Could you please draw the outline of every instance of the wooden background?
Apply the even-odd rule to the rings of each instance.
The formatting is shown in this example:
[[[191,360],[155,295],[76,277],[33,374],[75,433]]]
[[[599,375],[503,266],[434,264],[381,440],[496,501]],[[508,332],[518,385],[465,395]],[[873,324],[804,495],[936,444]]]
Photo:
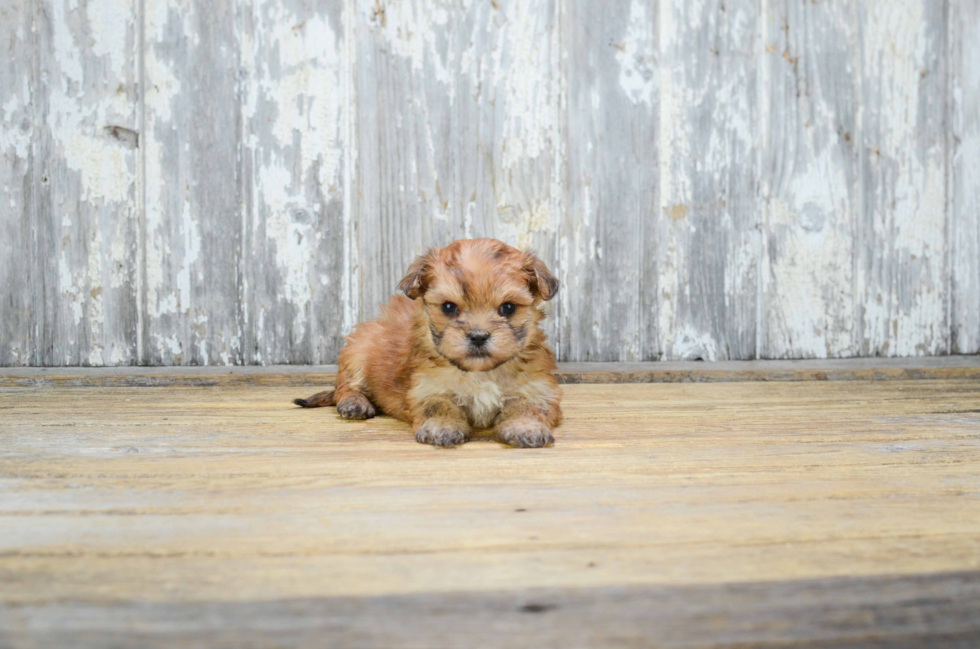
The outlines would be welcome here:
[[[376,313],[415,254],[455,238],[486,235],[537,248],[565,285],[551,306],[551,335],[562,360],[741,359],[973,353],[980,351],[980,14],[978,0],[633,0],[2,0],[0,9],[0,365],[253,364],[331,362],[352,324]]]

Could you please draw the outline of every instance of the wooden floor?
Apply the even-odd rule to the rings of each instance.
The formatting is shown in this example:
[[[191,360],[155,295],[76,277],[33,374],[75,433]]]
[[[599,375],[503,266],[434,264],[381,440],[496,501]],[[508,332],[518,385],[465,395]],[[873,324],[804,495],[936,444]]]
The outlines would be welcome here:
[[[980,380],[784,382],[564,386],[566,420],[552,449],[520,450],[481,440],[448,451],[416,444],[405,424],[387,418],[346,423],[331,410],[298,410],[289,401],[307,391],[293,387],[0,388],[0,647],[107,646],[258,647],[288,645],[343,647],[810,646],[860,647],[980,647]]]

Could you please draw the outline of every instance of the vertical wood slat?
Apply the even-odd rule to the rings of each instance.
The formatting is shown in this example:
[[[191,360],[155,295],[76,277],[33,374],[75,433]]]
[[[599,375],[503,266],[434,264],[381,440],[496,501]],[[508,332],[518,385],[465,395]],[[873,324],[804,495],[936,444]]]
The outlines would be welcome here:
[[[242,301],[243,284],[241,256],[242,192],[239,162],[241,134],[238,83],[239,53],[236,7],[234,0],[145,0],[145,198],[145,248],[147,313],[144,319],[145,363],[155,365],[240,364],[244,359]]]
[[[516,245],[536,247],[547,264],[556,264],[557,219],[554,186],[558,79],[553,63],[557,48],[553,1],[523,3],[504,1],[490,3],[376,2],[363,0],[358,4],[357,125],[359,259],[361,266],[361,319],[375,316],[378,305],[387,302],[412,259],[431,246],[444,245],[457,238],[489,236],[505,239]]]
[[[861,34],[860,74],[862,115],[859,142],[862,165],[862,201],[856,238],[856,269],[858,353],[863,356],[909,356],[947,353],[948,337],[948,278],[946,266],[946,201],[945,106],[946,90],[944,1],[939,0],[888,0],[860,5],[857,18]]]
[[[356,10],[357,55],[356,82],[358,196],[354,213],[358,226],[358,255],[361,271],[359,320],[375,317],[381,304],[386,303],[411,260],[432,245],[450,241],[457,234],[458,208],[455,199],[455,157],[452,144],[455,81],[454,2],[419,0],[400,2],[358,0]]]
[[[39,365],[101,365],[126,363],[135,356],[137,337],[136,266],[138,133],[137,88],[137,3],[106,0],[40,0],[36,5],[36,57],[39,75],[35,100],[36,194],[34,217],[37,251],[34,270],[39,280],[33,284],[37,338],[34,343]]]
[[[860,41],[853,4],[841,2],[812,3],[806,0],[774,0],[763,7],[761,90],[762,157],[760,183],[765,219],[761,251],[760,357],[769,358],[819,358],[849,356],[855,354],[854,235],[861,194],[858,139]]]
[[[349,106],[343,91],[342,57],[344,45],[343,2],[280,2],[276,0],[241,0],[244,130],[243,134],[244,240],[244,363],[249,364],[333,362],[340,349],[343,335],[342,276],[345,250],[343,231],[345,148],[343,123]]]
[[[656,218],[658,237],[658,328],[665,359],[712,360],[756,357],[759,228],[758,171],[755,150],[759,141],[757,78],[760,15],[758,3],[747,0],[661,0],[659,14],[661,65],[659,208]]]
[[[558,273],[559,187],[560,72],[555,64],[560,54],[557,0],[499,1],[466,0],[457,6],[454,133],[453,138],[458,222],[448,239],[463,237],[493,237],[525,249],[532,248],[553,271]],[[552,343],[556,338],[557,301],[544,305],[549,317],[543,325]]]
[[[658,194],[658,148],[659,106],[657,4],[635,0],[597,3],[586,0],[571,0],[563,17],[563,46],[567,79],[567,172],[565,176],[561,238],[563,290],[560,357],[581,360],[635,361],[656,359],[660,354],[656,328],[657,274],[656,241]]]
[[[948,172],[951,177],[949,253],[951,257],[951,353],[972,354],[980,352],[980,28],[980,4],[966,0],[954,0],[949,3],[950,101]]]
[[[18,366],[36,364],[31,333],[33,272],[32,261],[32,211],[34,204],[35,159],[34,154],[35,130],[34,104],[36,85],[34,70],[35,56],[32,7],[26,1],[0,5],[0,192],[0,293],[0,366]]]

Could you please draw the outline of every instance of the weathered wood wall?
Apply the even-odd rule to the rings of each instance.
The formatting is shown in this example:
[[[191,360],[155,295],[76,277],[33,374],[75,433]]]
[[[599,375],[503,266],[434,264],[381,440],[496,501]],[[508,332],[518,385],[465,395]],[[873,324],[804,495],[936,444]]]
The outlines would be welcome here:
[[[550,334],[562,360],[736,359],[977,353],[980,349],[980,3],[976,0],[389,0],[3,0],[0,8],[0,365],[250,364],[331,362],[352,324],[376,313],[415,254],[459,237],[491,236],[538,249],[565,284],[551,308]]]

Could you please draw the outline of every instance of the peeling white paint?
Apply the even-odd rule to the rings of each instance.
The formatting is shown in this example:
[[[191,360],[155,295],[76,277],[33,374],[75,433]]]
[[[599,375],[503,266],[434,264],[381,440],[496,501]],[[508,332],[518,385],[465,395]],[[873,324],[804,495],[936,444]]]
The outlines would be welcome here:
[[[28,33],[30,21],[0,27],[9,42],[36,42],[45,48],[39,79],[26,75],[0,89],[0,169],[7,213],[18,219],[29,158],[42,148],[49,159],[34,162],[35,194],[50,196],[51,276],[43,278],[54,317],[37,339],[54,341],[48,362],[100,365],[132,363],[133,278],[144,264],[148,355],[164,362],[280,362],[298,357],[328,361],[336,335],[323,322],[350,329],[364,303],[385,299],[406,255],[449,236],[495,235],[559,261],[562,348],[572,356],[718,358],[751,353],[788,356],[907,355],[978,351],[980,340],[980,49],[975,6],[953,3],[945,20],[932,0],[890,0],[853,6],[807,5],[805,23],[781,18],[792,6],[695,0],[620,1],[614,9],[573,2],[435,3],[345,0],[339,20],[333,7],[260,1],[233,7],[236,24],[208,33],[202,2],[145,0],[144,90],[138,90],[135,5],[124,0],[45,0],[50,32]],[[238,79],[235,94],[215,99],[230,128],[241,123],[237,165],[223,176],[246,191],[230,232],[200,207],[216,188],[194,170],[209,150],[194,139],[198,125],[187,109],[202,92],[193,56],[212,56]],[[646,161],[642,143],[608,144],[623,133],[604,120],[614,113],[638,134],[657,119],[659,156]],[[243,261],[228,271],[238,295],[214,293],[209,255],[233,245]],[[601,43],[574,41],[577,26],[565,13],[602,18]],[[29,350],[12,341],[4,346],[4,362],[28,362]],[[0,282],[22,281],[22,262],[0,263]],[[111,127],[139,130],[139,149],[112,135]],[[637,238],[655,228],[657,239],[623,242],[623,227]],[[595,162],[572,175],[568,155]],[[657,277],[642,277],[647,257],[655,255]],[[757,349],[737,347],[755,326]],[[134,240],[133,223],[142,217],[144,241]],[[642,291],[652,285],[658,304],[644,303]],[[356,76],[370,64],[379,73],[374,80]],[[950,111],[942,102],[948,69]],[[951,134],[935,122],[952,115]],[[609,302],[586,313],[585,301]],[[20,242],[19,228],[2,229]],[[836,60],[832,45],[850,54]]]
[[[453,74],[452,61],[443,64],[439,51],[445,44],[437,43],[436,36],[446,33],[438,27],[446,26],[449,22],[452,5],[439,0],[422,3],[408,2],[362,0],[362,10],[372,15],[376,27],[380,26],[380,31],[394,54],[410,61],[415,73],[424,73],[432,80],[450,87]]]
[[[670,353],[671,358],[679,360],[692,360],[715,361],[720,360],[718,352],[718,344],[709,333],[691,326],[685,325],[679,329],[673,338]]]
[[[551,106],[555,99],[549,77],[543,78],[533,71],[550,71],[550,56],[549,42],[539,39],[543,30],[541,23],[550,17],[534,3],[513,2],[506,5],[506,19],[511,29],[496,31],[497,39],[493,53],[493,67],[488,79],[493,86],[500,89],[496,95],[498,101],[506,101],[507,109],[504,115],[501,146],[501,166],[506,170],[521,166],[551,150],[551,138],[555,113]]]
[[[873,238],[862,245],[882,248],[883,264],[874,265],[859,278],[864,290],[864,348],[870,353],[905,356],[944,353],[947,344],[946,315],[947,285],[944,264],[946,189],[940,117],[930,129],[923,126],[932,115],[919,113],[922,105],[933,97],[923,95],[923,73],[931,67],[930,57],[943,43],[929,41],[930,5],[923,0],[911,8],[906,3],[892,0],[868,6],[865,16],[863,78],[875,86],[875,106],[868,106],[869,127],[863,135],[869,151],[869,186]],[[875,79],[888,79],[889,83],[875,83]]]
[[[245,226],[255,235],[253,272],[259,271],[277,277],[275,294],[269,295],[263,282],[259,286],[263,291],[255,295],[248,285],[249,304],[255,304],[254,320],[257,350],[248,350],[255,361],[291,353],[284,341],[313,341],[315,320],[313,310],[328,307],[313,301],[323,284],[315,271],[324,229],[336,227],[327,221],[326,203],[344,192],[342,166],[344,162],[343,123],[342,34],[337,34],[328,16],[319,14],[295,15],[279,2],[267,2],[256,5],[255,27],[246,41],[248,82],[244,115],[248,129],[246,152],[251,156],[254,177],[252,214],[245,214]]]
[[[132,112],[126,93],[109,92],[97,97],[85,90],[94,80],[84,78],[81,59],[83,50],[70,29],[65,4],[55,0],[51,3],[54,53],[60,73],[50,84],[48,126],[66,164],[80,175],[82,186],[82,198],[87,201],[106,201],[124,203],[132,199],[135,177],[131,165],[132,155],[107,139],[102,129],[115,121],[117,117]],[[90,17],[88,26],[93,42],[92,53],[100,57],[106,77],[99,82],[119,83],[126,77],[127,53],[125,45],[128,12],[98,11],[108,0],[89,3]],[[107,34],[116,34],[114,38],[100,38]],[[104,18],[110,23],[106,25],[97,22]]]
[[[951,349],[952,353],[971,354],[980,352],[980,30],[975,28],[980,20],[980,7],[975,3],[952,3],[950,7],[950,50],[954,55],[951,61],[952,129],[950,218]]]
[[[658,89],[656,52],[654,38],[654,28],[650,3],[639,0],[632,0],[626,32],[622,43],[616,45],[617,50],[616,58],[620,66],[619,83],[625,93],[635,102],[641,102],[653,106],[654,94]]]
[[[0,108],[2,112],[2,128],[0,128],[0,151],[9,152],[8,154],[18,159],[26,160],[30,153],[31,145],[35,135],[33,125],[29,117],[29,111],[31,94],[29,84],[29,79],[24,78],[20,85],[21,89],[18,94],[11,93],[10,97]]]

